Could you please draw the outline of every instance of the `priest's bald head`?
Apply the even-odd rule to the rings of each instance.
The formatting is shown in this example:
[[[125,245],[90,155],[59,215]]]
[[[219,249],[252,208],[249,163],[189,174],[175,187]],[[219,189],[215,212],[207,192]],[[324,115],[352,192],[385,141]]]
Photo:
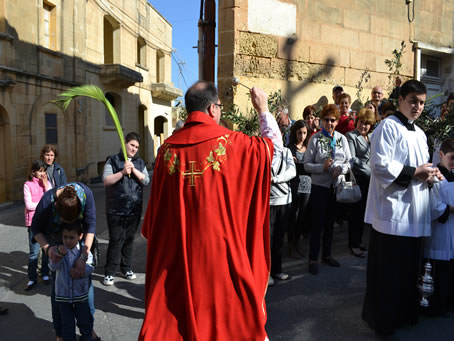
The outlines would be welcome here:
[[[220,102],[217,91],[216,87],[213,82],[205,81],[198,81],[188,89],[185,95],[185,103],[188,114],[189,113],[196,111],[204,112],[214,119],[218,124],[220,120],[222,104]]]

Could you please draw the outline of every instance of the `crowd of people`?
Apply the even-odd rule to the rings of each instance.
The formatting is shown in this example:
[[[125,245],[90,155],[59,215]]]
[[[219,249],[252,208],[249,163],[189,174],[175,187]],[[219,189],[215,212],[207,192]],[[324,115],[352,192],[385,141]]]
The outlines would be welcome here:
[[[300,241],[308,238],[308,270],[313,276],[319,273],[319,260],[330,267],[341,267],[340,263],[332,254],[334,221],[345,219],[348,223],[348,248],[353,256],[367,259],[367,281],[362,317],[379,335],[389,335],[402,325],[417,322],[418,312],[417,280],[422,268],[423,255],[431,260],[435,269],[435,293],[431,299],[433,313],[445,313],[453,298],[454,260],[454,201],[450,184],[454,167],[454,140],[439,141],[436,152],[439,162],[431,164],[425,133],[414,122],[422,113],[428,90],[420,81],[408,80],[391,94],[398,103],[397,109],[392,100],[385,100],[382,88],[376,85],[371,91],[371,100],[357,112],[351,109],[351,98],[339,84],[331,91],[334,103],[325,105],[321,110],[311,105],[304,108],[300,119],[292,121],[287,110],[276,118],[269,112],[266,93],[255,87],[250,90],[252,104],[259,114],[261,137],[250,137],[219,125],[222,108],[215,85],[209,82],[199,81],[186,92],[185,101],[189,115],[184,125],[165,141],[158,152],[142,234],[148,240],[145,292],[145,314],[139,340],[184,339],[267,339],[265,296],[268,287],[291,278],[282,267],[283,243],[287,234],[289,256],[305,257]],[[93,194],[88,186],[79,182],[68,182],[64,170],[56,161],[58,154],[55,146],[45,145],[38,160],[33,161],[28,179],[24,184],[25,224],[28,229],[29,254],[27,291],[32,291],[37,282],[38,253],[42,250],[41,274],[43,282],[51,286],[52,318],[57,340],[75,340],[77,324],[82,340],[100,340],[94,329],[94,293],[91,276],[96,260],[96,218]],[[110,287],[118,270],[125,279],[134,280],[136,276],[132,268],[132,249],[142,214],[143,188],[151,182],[145,163],[138,155],[140,136],[133,132],[126,135],[126,160],[121,152],[107,158],[103,174],[106,197],[106,213],[109,236],[103,284]],[[361,199],[351,204],[337,202],[337,190],[347,181],[353,181],[360,187]],[[449,96],[442,119],[448,115],[454,96]],[[363,239],[364,226],[370,226],[370,241]]]
[[[431,260],[435,269],[435,293],[430,299],[430,313],[444,314],[454,301],[453,278],[454,225],[450,224],[452,198],[447,195],[454,167],[453,138],[438,142],[433,155],[434,163],[429,163],[430,159],[426,135],[414,122],[422,113],[426,99],[427,90],[423,83],[411,79],[403,84],[398,80],[390,100],[383,99],[383,89],[379,86],[373,87],[370,101],[357,113],[350,108],[351,98],[340,85],[333,88],[333,103],[324,106],[320,114],[320,125],[308,131],[307,136],[311,136],[305,149],[302,138],[292,138],[288,146],[294,153],[294,160],[298,167],[296,183],[305,176],[310,176],[311,185],[309,200],[311,209],[303,214],[296,209],[300,204],[298,188],[294,186],[292,199],[296,202],[287,223],[289,239],[289,254],[295,254],[295,221],[310,222],[309,235],[309,256],[308,269],[311,274],[317,275],[320,245],[322,249],[321,261],[336,268],[341,265],[331,255],[334,219],[346,218],[348,222],[348,246],[352,255],[362,258],[368,257],[366,292],[362,316],[371,328],[381,335],[389,335],[402,325],[416,323],[418,318],[418,301],[417,280],[422,271],[423,255]],[[351,204],[337,202],[336,193],[341,183],[348,174],[361,189],[361,199]],[[441,120],[445,119],[454,101],[454,94],[442,105]],[[307,113],[312,109],[309,105],[302,113],[307,126],[312,126],[314,121]],[[363,240],[363,229],[370,225],[370,241]],[[302,120],[293,121],[295,132],[302,127]],[[285,273],[276,278],[282,280],[290,278]],[[305,225],[299,222],[297,227],[301,229]],[[393,99],[398,101],[397,109]]]

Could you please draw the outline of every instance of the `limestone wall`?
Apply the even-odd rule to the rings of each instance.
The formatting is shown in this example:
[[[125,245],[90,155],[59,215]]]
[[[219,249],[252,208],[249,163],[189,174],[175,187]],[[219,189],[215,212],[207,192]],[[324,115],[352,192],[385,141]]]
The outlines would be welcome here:
[[[331,88],[338,83],[355,99],[356,87],[363,70],[369,70],[371,77],[362,94],[363,101],[370,95],[370,89],[376,84],[382,85],[385,91],[391,91],[391,86],[388,82],[388,68],[385,64],[385,59],[391,59],[393,50],[399,48],[402,40],[408,46],[402,60],[403,65],[400,71],[407,78],[415,75],[413,42],[420,41],[435,47],[451,47],[454,37],[454,0],[422,0],[416,2],[414,22],[408,23],[406,2],[399,0],[349,0],[338,2],[326,0],[225,0],[219,2],[219,32],[218,81],[222,99],[246,107],[248,100],[244,95],[244,89],[232,90],[230,85],[232,76],[238,77],[250,86],[259,84],[270,91],[281,89],[290,102],[291,114],[294,118],[300,117],[304,106],[318,102],[325,96],[331,102]]]

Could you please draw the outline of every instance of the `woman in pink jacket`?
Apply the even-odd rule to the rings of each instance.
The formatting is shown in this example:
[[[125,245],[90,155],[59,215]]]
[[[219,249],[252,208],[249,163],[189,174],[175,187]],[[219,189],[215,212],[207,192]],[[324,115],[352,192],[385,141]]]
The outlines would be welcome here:
[[[37,269],[40,246],[33,237],[32,232],[30,228],[36,207],[44,193],[52,187],[47,178],[46,165],[42,160],[36,160],[32,163],[31,172],[28,178],[24,185],[25,219],[25,225],[28,229],[29,241],[29,250],[28,273],[29,281],[25,289],[27,291],[31,290],[37,283]],[[43,251],[42,260],[42,265],[41,272],[43,280],[45,284],[49,284],[49,277],[48,258]]]

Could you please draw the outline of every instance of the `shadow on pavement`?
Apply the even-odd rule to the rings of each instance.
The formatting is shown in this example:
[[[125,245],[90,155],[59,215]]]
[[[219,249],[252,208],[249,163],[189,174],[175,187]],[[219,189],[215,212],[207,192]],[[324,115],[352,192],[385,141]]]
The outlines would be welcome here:
[[[38,284],[30,291],[23,291],[28,281],[27,267],[28,261],[28,253],[20,251],[14,251],[10,253],[6,253],[0,252],[0,279],[4,286],[8,287],[8,289],[18,295],[31,296],[38,293],[43,295],[50,296],[51,291],[50,286],[43,283],[41,277],[38,277]]]
[[[23,304],[6,302],[2,302],[1,305],[7,307],[9,311],[8,314],[2,315],[0,317],[0,339],[3,341],[15,341],[22,340],[33,341],[52,340],[53,334],[53,327],[51,322],[37,317],[30,308]]]
[[[135,319],[143,319],[144,314],[143,313],[144,305],[143,298],[133,298],[125,296],[122,292],[118,293],[114,291],[119,289],[128,291],[128,293],[135,292],[143,292],[144,286],[139,284],[129,283],[115,283],[113,287],[107,287],[110,289],[105,289],[95,286],[95,308],[101,310],[104,312]],[[93,280],[97,281],[102,280],[103,276],[101,277],[94,275]],[[142,311],[137,311],[139,309]]]

